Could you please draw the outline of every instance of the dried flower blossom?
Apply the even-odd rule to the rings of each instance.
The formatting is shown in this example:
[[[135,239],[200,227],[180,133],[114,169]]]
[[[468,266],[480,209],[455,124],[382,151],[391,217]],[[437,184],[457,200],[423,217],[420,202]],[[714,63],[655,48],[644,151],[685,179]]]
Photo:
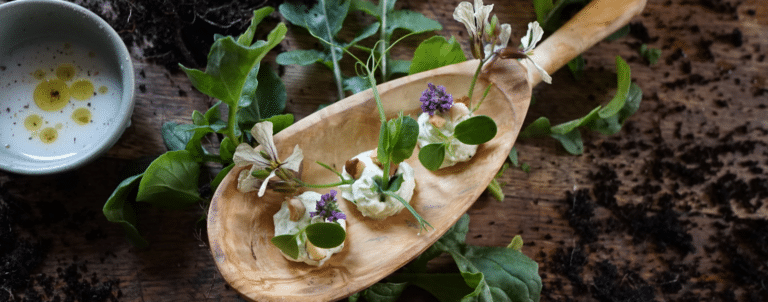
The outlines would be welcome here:
[[[335,222],[340,219],[346,219],[346,215],[339,210],[337,206],[337,202],[336,197],[337,191],[331,189],[330,193],[322,195],[320,200],[316,204],[316,212],[310,212],[310,217],[318,216],[323,218],[323,221],[328,221]]]
[[[498,25],[498,18],[494,15],[489,23],[490,14],[493,8],[493,4],[489,5],[484,5],[482,0],[475,0],[474,5],[468,2],[461,2],[456,8],[453,14],[454,19],[464,24],[468,31],[472,53],[473,57],[477,59],[489,59],[497,50],[505,48],[508,43],[511,32],[511,26],[507,24]]]
[[[544,31],[541,27],[537,21],[529,22],[527,32],[525,36],[521,40],[521,52],[526,55],[528,61],[533,64],[540,74],[543,81],[550,84],[552,79],[550,75],[530,57],[533,55],[533,50],[541,39],[543,35]]]
[[[428,89],[422,92],[420,100],[422,104],[421,108],[423,112],[429,113],[430,117],[434,115],[435,111],[439,111],[441,113],[448,111],[453,105],[453,99],[452,95],[446,92],[446,88],[440,85],[436,86],[432,83],[428,83]]]
[[[255,149],[246,143],[240,144],[236,149],[233,160],[237,166],[243,166],[252,165],[250,171],[242,171],[238,178],[238,189],[242,192],[248,192],[256,190],[259,186],[258,196],[260,197],[264,195],[268,182],[272,177],[277,176],[288,183],[294,180],[289,176],[294,172],[299,172],[300,166],[303,159],[303,154],[301,149],[296,145],[292,154],[282,162],[278,157],[277,149],[274,143],[273,136],[273,124],[269,121],[258,123],[250,130],[252,135],[259,144]],[[267,174],[263,180],[254,176],[254,173],[258,173]]]

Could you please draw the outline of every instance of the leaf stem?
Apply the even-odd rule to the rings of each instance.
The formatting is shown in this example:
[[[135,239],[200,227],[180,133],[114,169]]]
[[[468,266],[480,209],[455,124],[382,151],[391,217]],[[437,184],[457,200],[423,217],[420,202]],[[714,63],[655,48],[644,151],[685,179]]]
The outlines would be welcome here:
[[[235,143],[235,146],[241,142],[237,137],[239,136],[235,133],[235,129],[237,121],[237,113],[239,109],[239,100],[235,100],[232,104],[228,106],[228,115],[227,132],[226,134],[229,138],[231,142]]]
[[[387,0],[380,0],[381,12],[381,29],[380,38],[381,44],[379,44],[379,48],[380,54],[382,58],[382,67],[381,71],[382,75],[382,81],[387,81],[387,48],[388,38],[386,33],[387,11]]]
[[[472,102],[472,97],[474,90],[475,85],[481,71],[484,61],[481,59],[475,72],[472,80],[470,84],[470,87],[468,92],[469,104],[468,108],[472,108],[471,104]]]
[[[343,79],[342,78],[339,64],[337,59],[336,52],[336,48],[335,44],[333,40],[332,32],[328,23],[326,19],[325,26],[328,34],[329,42],[328,40],[331,50],[331,58],[333,65],[334,76],[336,81],[337,91],[340,101],[345,96],[342,84]],[[323,15],[328,16],[325,0],[320,0],[320,4],[323,11]]]
[[[354,179],[348,180],[343,180],[339,182],[328,184],[312,184],[306,183],[297,178],[294,177],[293,180],[303,187],[312,188],[329,188],[336,187],[340,185],[343,185],[350,184],[354,183]]]
[[[401,202],[411,213],[417,221],[418,222],[420,227],[420,232],[423,228],[423,230],[427,230],[426,226],[430,226],[433,230],[435,228],[428,222],[421,217],[410,204],[401,197],[395,193],[390,191],[383,191],[382,193],[389,196],[394,198]]]

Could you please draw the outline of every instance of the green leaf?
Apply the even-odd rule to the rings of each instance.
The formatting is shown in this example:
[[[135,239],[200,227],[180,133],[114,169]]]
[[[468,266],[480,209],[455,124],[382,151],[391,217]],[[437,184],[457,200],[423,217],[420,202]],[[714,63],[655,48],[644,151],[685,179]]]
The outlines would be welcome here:
[[[417,122],[413,118],[406,116],[402,116],[397,119],[398,130],[396,135],[392,137],[391,151],[389,153],[390,159],[393,164],[397,164],[409,158],[412,154],[418,139],[419,127]]]
[[[390,178],[389,186],[388,190],[392,192],[395,192],[399,190],[404,180],[403,174],[398,174]]]
[[[575,80],[579,80],[582,78],[584,66],[585,66],[585,62],[582,55],[579,55],[567,63],[571,73]]]
[[[147,169],[141,179],[136,199],[138,201],[150,203],[161,208],[178,209],[184,208],[201,200],[199,196],[198,187],[197,188],[200,167],[191,154],[185,150],[167,152],[153,161]]]
[[[367,78],[358,76],[348,77],[343,80],[343,88],[345,91],[349,91],[355,94],[366,90],[371,88],[370,82]]]
[[[553,4],[553,0],[533,0],[533,4],[534,8],[537,18],[538,23],[543,24],[547,15],[552,9],[554,5]]]
[[[299,254],[298,246],[296,238],[294,235],[287,234],[287,235],[274,236],[270,241],[284,253],[293,259],[297,259]]]
[[[403,29],[413,33],[421,33],[429,31],[438,31],[443,29],[440,23],[426,17],[422,14],[418,12],[407,10],[388,10],[386,29],[387,36],[391,36],[396,29]],[[390,1],[394,4],[395,1]]]
[[[184,128],[174,122],[167,122],[163,124],[161,129],[163,140],[165,144],[168,151],[184,150],[187,144],[192,137],[193,133],[184,129]]]
[[[549,120],[545,117],[541,117],[536,120],[530,124],[523,130],[519,133],[518,138],[522,139],[529,138],[535,138],[547,136],[551,134],[551,125]]]
[[[285,2],[279,6],[279,10],[282,16],[295,25],[305,28],[313,34],[327,41],[333,41],[333,37],[335,37],[341,29],[344,20],[348,13],[350,5],[350,1],[338,0],[322,0],[310,8],[301,2]]]
[[[577,127],[585,125],[599,118],[599,113],[602,106],[598,106],[589,113],[583,117],[578,119],[567,122],[551,127],[552,134],[558,134],[562,135],[574,131]]]
[[[607,41],[614,41],[619,39],[629,34],[630,30],[630,29],[629,25],[625,25],[604,39]]]
[[[437,143],[438,144],[430,144],[423,147],[421,149],[418,156],[421,163],[424,167],[431,171],[435,171],[439,169],[442,164],[444,160],[445,152],[445,145]]]
[[[516,148],[517,147],[513,147],[510,152],[508,156],[508,157],[510,161],[515,167],[519,167],[520,166],[519,163],[518,152]]]
[[[405,273],[398,274],[388,277],[388,280],[415,285],[425,290],[434,296],[438,301],[445,302],[451,302],[458,301],[473,291],[473,288],[468,286],[462,274],[456,273]]]
[[[276,58],[276,62],[281,65],[299,65],[303,66],[312,64],[317,62],[321,62],[331,60],[324,53],[314,49],[307,50],[293,50],[280,53]]]
[[[616,56],[617,79],[618,85],[618,89],[614,97],[604,108],[600,110],[599,115],[602,119],[617,114],[622,109],[627,98],[627,94],[631,83],[630,67],[620,56]]]
[[[223,179],[232,169],[235,165],[232,163],[222,169],[211,182],[210,184],[212,191],[214,191],[215,192],[217,188]]]
[[[399,298],[403,291],[409,284],[404,282],[402,283],[376,283],[371,286],[362,292],[362,296],[369,302],[395,302]]]
[[[388,65],[387,66],[388,70],[388,74],[409,74],[410,69],[411,65],[411,61],[405,60],[390,60]]]
[[[230,106],[236,106],[242,97],[251,95],[256,88],[253,82],[258,71],[258,65],[262,58],[285,37],[287,30],[286,26],[280,23],[269,33],[267,41],[258,41],[252,45],[246,46],[239,44],[233,37],[229,36],[216,40],[211,47],[205,72],[180,66],[197,90],[205,94],[220,100]]]
[[[354,39],[348,43],[347,42],[344,46],[345,49],[349,49],[350,47],[367,38],[375,34],[378,30],[380,26],[380,22],[375,22],[364,28],[364,29],[357,33]]]
[[[522,248],[524,244],[522,237],[520,235],[516,235],[507,247],[507,248],[512,249],[519,251],[521,251]]]
[[[563,147],[572,155],[579,155],[583,153],[584,148],[583,143],[579,129],[575,129],[565,134],[553,133],[552,132],[551,136],[560,142]]]
[[[463,301],[470,297],[472,301],[539,301],[542,286],[541,279],[538,273],[538,264],[517,250],[500,247],[483,247],[467,245],[465,239],[469,223],[469,216],[465,214],[434,246],[439,249],[450,254],[458,266],[467,285],[475,289],[471,294],[467,295]]]
[[[383,123],[380,127],[380,131],[378,144],[377,149],[377,158],[380,163],[390,163],[390,155],[389,155],[391,148],[391,144],[390,140],[391,136],[390,131],[389,122]]]
[[[346,231],[338,223],[328,222],[323,222],[319,223],[314,223],[307,226],[305,230],[308,241],[320,248],[333,248],[343,244],[346,237]]]
[[[626,119],[636,112],[639,108],[640,102],[642,98],[642,92],[639,86],[632,82],[624,106],[616,115],[603,119],[596,120],[588,125],[591,130],[597,131],[605,135],[612,135],[619,132]]]
[[[461,122],[455,127],[454,136],[460,141],[465,144],[474,145],[478,145],[491,140],[496,135],[497,129],[496,125],[492,118],[484,115],[478,115],[465,120]]]
[[[123,228],[129,241],[135,246],[141,248],[148,246],[148,242],[140,235],[136,227],[136,219],[134,211],[129,201],[129,195],[139,184],[142,174],[138,174],[127,178],[120,183],[107,200],[103,208],[103,213],[108,221],[120,224]]]
[[[220,145],[219,154],[221,158],[222,159],[226,161],[231,161],[235,152],[237,146],[235,145],[236,143],[231,141],[229,138],[230,137],[226,137],[221,141]]]
[[[204,117],[208,125],[213,124],[221,120],[220,106],[223,102],[219,101],[216,103],[208,109],[204,115]]]
[[[251,24],[244,33],[239,36],[237,40],[238,44],[245,46],[251,46],[255,32],[258,25],[261,21],[274,11],[274,8],[267,6],[258,10],[254,10],[254,14],[251,20]]]
[[[642,44],[639,50],[640,55],[650,64],[648,65],[653,65],[657,63],[662,53],[660,49],[652,48],[648,47],[647,44]]]
[[[249,99],[252,100],[248,105],[239,109],[237,116],[240,129],[249,130],[258,122],[275,115],[281,114],[285,109],[287,97],[286,89],[279,77],[267,64],[261,68],[259,68],[256,80],[258,86]]]
[[[294,118],[293,114],[283,114],[279,115],[275,115],[261,121],[268,121],[272,122],[273,126],[273,133],[276,134],[290,126],[294,123]]]
[[[460,45],[453,36],[448,40],[441,36],[434,36],[420,43],[414,53],[410,67],[409,74],[414,74],[420,72],[437,68],[466,61],[466,59]]]

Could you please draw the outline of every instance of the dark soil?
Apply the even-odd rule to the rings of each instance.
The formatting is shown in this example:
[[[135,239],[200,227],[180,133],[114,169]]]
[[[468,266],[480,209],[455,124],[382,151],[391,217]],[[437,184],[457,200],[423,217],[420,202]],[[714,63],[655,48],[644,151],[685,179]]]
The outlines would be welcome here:
[[[85,218],[81,215],[71,215],[61,205],[47,204],[40,204],[37,212],[23,202],[12,199],[0,182],[0,301],[91,301],[115,301],[122,296],[118,280],[104,279],[93,273],[88,273],[88,263],[74,258],[71,262],[60,260],[55,275],[48,275],[39,272],[38,268],[50,255],[51,238],[37,238],[28,232],[32,230],[40,230],[40,226],[60,228],[72,228],[82,223]]]
[[[161,1],[153,0],[81,0],[76,2],[91,10],[106,20],[119,34],[135,56],[161,64],[173,71],[178,70],[178,63],[190,67],[201,67],[205,65],[207,54],[213,42],[214,34],[237,35],[243,32],[249,25],[254,10],[267,6],[277,7],[282,1],[278,0],[233,1],[215,0],[206,1],[196,0]]]

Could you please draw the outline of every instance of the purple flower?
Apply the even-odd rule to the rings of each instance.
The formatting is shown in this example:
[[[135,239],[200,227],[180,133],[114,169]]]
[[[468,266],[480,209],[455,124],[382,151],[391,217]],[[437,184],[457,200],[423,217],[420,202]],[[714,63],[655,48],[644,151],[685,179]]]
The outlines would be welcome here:
[[[320,200],[316,204],[316,212],[310,212],[310,217],[318,216],[322,217],[324,221],[330,220],[331,222],[335,222],[340,219],[346,219],[346,215],[339,211],[336,202],[336,196],[337,192],[335,190],[331,190],[330,193],[322,195]]]
[[[435,111],[445,112],[451,108],[453,104],[453,99],[452,95],[447,93],[445,87],[440,85],[436,86],[432,83],[428,83],[428,89],[422,92],[420,100],[422,104],[421,108],[423,112],[429,113],[430,117],[434,115]]]

